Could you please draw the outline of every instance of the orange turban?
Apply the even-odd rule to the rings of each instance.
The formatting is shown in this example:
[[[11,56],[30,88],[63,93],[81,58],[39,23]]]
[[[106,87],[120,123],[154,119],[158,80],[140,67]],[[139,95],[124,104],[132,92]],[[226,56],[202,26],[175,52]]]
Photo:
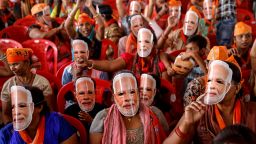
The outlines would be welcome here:
[[[252,33],[252,29],[251,26],[248,25],[243,22],[239,22],[237,23],[236,23],[234,32],[234,36],[237,36],[243,34]]]
[[[78,20],[78,25],[88,22],[89,23],[92,25],[96,24],[94,23],[96,22],[85,13],[83,13],[79,15]]]
[[[207,60],[226,60],[228,57],[228,51],[226,47],[227,46],[214,46],[210,51],[207,57]]]
[[[170,4],[168,5],[172,7],[173,6],[181,6],[182,5],[180,1],[174,0],[170,0],[168,4]]]
[[[230,57],[225,60],[225,61],[230,62],[237,66],[240,72],[242,78],[242,71],[240,66],[232,54]]]
[[[9,63],[18,62],[26,60],[29,60],[31,57],[33,52],[32,49],[28,48],[8,48],[6,52],[7,62]]]
[[[188,9],[194,11],[198,16],[200,19],[202,17],[200,11],[194,6],[192,6]]]
[[[43,3],[38,3],[40,4],[35,4],[31,9],[31,14],[34,15],[38,13],[43,11],[46,6],[47,8],[47,4]]]

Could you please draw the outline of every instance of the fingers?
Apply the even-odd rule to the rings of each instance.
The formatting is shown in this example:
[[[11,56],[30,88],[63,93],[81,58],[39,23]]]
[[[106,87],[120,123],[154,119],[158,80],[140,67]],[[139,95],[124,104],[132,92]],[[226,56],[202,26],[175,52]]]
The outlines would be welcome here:
[[[199,102],[193,102],[184,109],[186,110],[193,110],[198,112],[204,109],[205,105],[203,103]]]

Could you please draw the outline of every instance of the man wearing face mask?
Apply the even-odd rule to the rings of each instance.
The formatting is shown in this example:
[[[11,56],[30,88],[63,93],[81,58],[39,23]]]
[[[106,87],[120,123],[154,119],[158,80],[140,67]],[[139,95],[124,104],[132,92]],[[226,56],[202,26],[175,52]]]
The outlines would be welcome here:
[[[159,62],[158,56],[155,51],[153,38],[153,34],[150,30],[145,28],[141,28],[138,33],[137,54],[133,55],[129,53],[125,53],[116,59],[111,61],[104,60],[100,61],[93,60],[89,60],[85,63],[90,67],[99,70],[109,72],[114,72],[123,69],[127,69],[132,70],[135,74],[139,75],[142,73],[146,73],[150,72],[160,76],[163,73],[165,73],[165,68],[164,64],[160,61]]]
[[[207,37],[209,35],[216,35],[215,20],[215,6],[213,1],[211,0],[204,0],[203,5],[203,10],[204,18],[200,20],[199,24],[200,28],[200,31],[203,36]]]
[[[180,50],[184,47],[187,40],[187,39],[193,35],[197,34],[198,28],[199,17],[197,13],[192,10],[190,10],[186,13],[183,25],[183,27],[174,31],[167,31],[170,33],[165,33],[165,36],[169,37],[164,41],[160,42],[158,42],[158,47],[162,47],[163,45],[163,49],[166,53],[170,53],[176,50]]]
[[[40,3],[35,5],[34,5],[31,10],[32,15],[36,18],[36,24],[34,24],[29,27],[28,34],[30,38],[35,39],[37,38],[48,39],[54,43],[57,46],[58,50],[58,69],[63,64],[69,61],[70,61],[70,55],[71,57],[70,48],[70,44],[69,44],[67,35],[64,29],[63,30],[64,23],[63,23],[59,25],[54,19],[50,18],[50,7],[44,3]],[[49,66],[52,71],[53,67],[52,60],[53,54],[53,50],[49,50],[47,53],[48,57],[49,55],[50,66]]]
[[[77,103],[70,106],[65,109],[64,113],[72,116],[80,120],[84,125],[86,129],[89,133],[90,126],[96,114],[103,109],[104,109],[104,106],[95,102],[96,94],[96,87],[95,83],[93,79],[89,77],[80,77],[74,82],[75,90],[74,94],[76,99]]]
[[[197,101],[193,102],[186,107],[183,116],[180,120],[175,129],[169,136],[165,141],[164,144],[173,143],[190,143],[193,139],[195,143],[208,143],[223,129],[227,126],[235,124],[241,124],[246,126],[252,129],[255,133],[256,129],[255,120],[256,113],[254,109],[256,104],[252,102],[242,102],[240,99],[241,80],[241,71],[239,65],[234,63],[216,60],[211,62],[209,66],[208,79],[205,93],[198,98],[197,97]]]
[[[129,34],[131,30],[129,28],[129,17],[133,15],[138,14],[140,15],[142,13],[142,9],[141,4],[140,2],[133,0],[129,2],[131,3],[127,3],[127,7],[124,6],[126,6],[123,2],[123,0],[116,0],[116,6],[118,11],[119,17],[119,18],[121,21],[122,28],[125,34],[125,35],[129,35]],[[127,11],[126,13],[126,9],[128,9]]]
[[[156,114],[159,119],[159,120],[165,131],[166,132],[168,133],[169,131],[169,127],[166,119],[162,111],[157,107],[156,107],[154,102],[155,98],[160,101],[160,93],[158,92],[160,87],[160,83],[160,79],[156,76],[151,74],[145,74],[145,73],[141,75],[140,80],[140,99],[141,103],[151,108],[150,109]],[[159,86],[155,86],[158,85],[159,85]]]
[[[88,42],[90,45],[90,41],[88,40],[87,39],[87,44],[84,40],[78,40],[78,39],[72,41],[72,46],[74,54],[74,62],[69,65],[64,69],[62,77],[62,85],[64,85],[72,81],[73,81],[82,76],[87,76],[101,79],[108,80],[108,74],[105,72],[98,71],[90,68],[83,63],[89,59],[90,52],[88,46]]]
[[[62,143],[64,144],[68,143],[72,143],[77,144],[79,141],[76,133],[76,129],[69,124],[64,118],[57,113],[53,112],[49,112],[49,108],[44,100],[44,96],[42,91],[36,87],[27,87],[25,88],[21,86],[11,86],[11,96],[12,110],[13,122],[5,126],[0,132],[0,143],[8,143],[13,144],[20,143],[18,144],[33,143],[37,144],[50,143],[55,144]]]
[[[142,104],[139,103],[139,91],[137,85],[137,81],[134,75],[127,71],[121,71],[116,74],[113,79],[112,85],[113,91],[113,95],[115,103],[109,108],[103,110],[97,114],[91,126],[90,131],[90,137],[91,143],[98,144],[103,142],[107,144],[118,143],[124,144],[129,143],[151,143],[158,144],[162,143],[163,138],[165,138],[165,134],[162,127],[159,123],[158,117],[154,114],[152,110]]]

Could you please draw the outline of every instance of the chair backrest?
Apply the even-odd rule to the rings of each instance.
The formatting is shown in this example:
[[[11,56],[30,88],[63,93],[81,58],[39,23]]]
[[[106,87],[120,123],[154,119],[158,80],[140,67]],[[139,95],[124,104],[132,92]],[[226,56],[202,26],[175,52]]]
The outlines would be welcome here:
[[[11,25],[13,26],[10,26],[4,29],[0,32],[0,38],[9,38],[19,42],[22,43],[22,42],[27,40],[30,39],[27,32],[28,32],[28,28],[24,26],[15,25]]]
[[[22,48],[22,45],[18,42],[14,40],[10,39],[0,39],[0,49],[4,52],[9,48]]]
[[[54,108],[53,106],[54,110],[58,111],[57,110],[57,97],[58,93],[62,86],[60,81],[52,74],[48,72],[38,70],[37,72],[36,70],[36,73],[46,78],[49,82],[53,92],[53,95],[51,96],[51,100],[54,105],[53,104]]]
[[[61,81],[62,81],[62,76],[65,68],[73,62],[69,62],[67,63],[66,63],[59,68],[56,74],[56,78]],[[61,82],[61,84],[62,84],[62,83]]]
[[[80,135],[80,144],[84,144],[88,143],[87,133],[85,128],[81,122],[77,119],[71,116],[65,114],[61,114],[65,120],[69,122],[72,126],[76,128]]]
[[[112,55],[113,59],[114,59],[118,57],[118,48],[115,43],[110,40],[106,39],[103,39],[102,42],[102,46],[100,59],[102,60],[106,60],[107,58],[106,51],[110,48],[112,48],[113,52],[113,57]]]
[[[36,19],[33,17],[27,17],[23,18],[16,20],[14,24],[12,25],[26,26],[27,27],[31,26],[31,25],[36,23]]]
[[[58,51],[56,45],[52,42],[48,40],[42,39],[30,39],[32,40],[28,40],[22,43],[23,47],[30,48],[34,51],[33,52],[38,58],[42,65],[42,67],[41,69],[54,74],[55,75],[57,71],[57,65],[58,55]]]
[[[58,110],[60,113],[64,113],[65,105],[66,101],[65,99],[65,95],[69,92],[74,92],[74,84],[73,82],[69,82],[60,89],[58,94],[57,96],[57,100]],[[103,95],[106,90],[111,90],[110,87],[110,82],[104,80],[93,78],[94,82],[95,80],[96,88],[96,96],[95,101],[98,103],[103,104],[105,100],[110,98],[103,98]]]
[[[253,13],[245,9],[241,9],[237,8],[237,19],[238,23],[240,21],[242,21],[248,24],[251,24],[252,21],[254,21],[254,17]]]

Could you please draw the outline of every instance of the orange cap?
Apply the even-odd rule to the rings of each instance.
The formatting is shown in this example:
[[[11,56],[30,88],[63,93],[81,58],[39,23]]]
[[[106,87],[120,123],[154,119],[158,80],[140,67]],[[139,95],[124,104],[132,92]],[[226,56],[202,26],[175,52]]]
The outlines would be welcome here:
[[[170,0],[168,4],[170,5],[168,6],[182,6],[181,1],[174,0]]]
[[[38,13],[43,11],[46,6],[47,8],[47,4],[43,3],[38,3],[40,4],[35,4],[31,9],[31,14],[34,15]]]
[[[92,25],[96,24],[94,23],[96,22],[85,13],[81,13],[78,18],[78,23],[79,25],[87,22],[91,24]]]
[[[228,51],[226,47],[227,46],[214,46],[210,51],[207,57],[207,60],[226,60],[228,57]]]
[[[234,36],[237,36],[243,34],[252,33],[252,29],[251,26],[248,25],[243,22],[239,22],[237,23],[236,23],[234,32]]]
[[[230,62],[237,66],[240,72],[242,78],[242,71],[240,66],[232,54],[230,57],[225,60],[225,61]]]
[[[32,49],[28,48],[8,48],[6,52],[7,62],[9,63],[18,62],[26,60],[29,60],[31,57],[33,52]]]
[[[202,17],[200,11],[194,6],[192,6],[188,9],[194,11],[198,16],[200,19]]]

